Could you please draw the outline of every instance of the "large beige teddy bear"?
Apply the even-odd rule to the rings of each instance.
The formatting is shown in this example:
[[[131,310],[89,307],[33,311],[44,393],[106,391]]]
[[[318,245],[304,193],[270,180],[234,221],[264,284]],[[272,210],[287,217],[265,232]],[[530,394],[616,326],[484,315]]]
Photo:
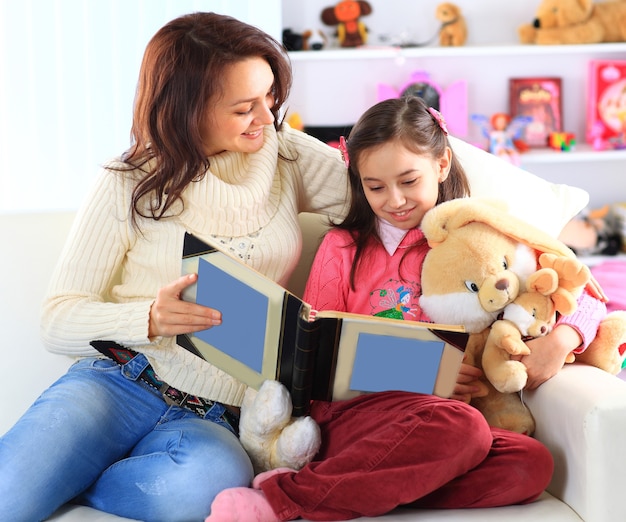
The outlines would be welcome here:
[[[606,0],[596,3],[592,0],[543,0],[536,11],[536,17],[532,23],[523,24],[518,30],[520,42],[524,44],[554,45],[565,44],[579,44],[626,41],[626,2],[622,0]]]
[[[539,269],[538,258],[541,253],[554,254],[554,259],[570,261],[564,262],[551,262],[550,268],[556,270],[561,286],[572,292],[580,281],[569,274],[571,262],[577,265],[574,253],[557,239],[508,213],[504,203],[476,198],[465,198],[440,204],[425,215],[421,226],[431,248],[425,259],[422,270],[422,294],[420,305],[434,322],[452,324],[463,324],[471,335],[466,350],[466,362],[482,368],[483,355],[491,326],[503,310],[523,292],[530,277]],[[484,396],[472,398],[471,403],[481,411],[491,425],[529,434],[534,431],[534,420],[518,393],[500,393],[486,377],[482,382]],[[592,349],[598,353],[595,365],[601,367],[608,361],[620,358],[618,346],[626,341],[626,316],[603,320],[599,333],[599,343]],[[606,334],[600,336],[603,324],[608,328]]]

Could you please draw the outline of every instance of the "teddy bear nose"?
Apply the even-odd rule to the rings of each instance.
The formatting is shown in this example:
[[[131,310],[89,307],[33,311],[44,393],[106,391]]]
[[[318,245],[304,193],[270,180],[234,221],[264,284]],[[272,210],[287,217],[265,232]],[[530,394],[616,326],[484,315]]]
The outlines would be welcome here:
[[[541,335],[546,335],[547,331],[547,327],[546,326],[542,326],[540,330],[541,331]]]
[[[507,290],[509,286],[509,281],[506,279],[501,279],[496,282],[495,287],[498,290]]]
[[[541,24],[540,25],[540,20],[537,18],[535,18],[533,22],[533,27],[537,29],[539,29]]]

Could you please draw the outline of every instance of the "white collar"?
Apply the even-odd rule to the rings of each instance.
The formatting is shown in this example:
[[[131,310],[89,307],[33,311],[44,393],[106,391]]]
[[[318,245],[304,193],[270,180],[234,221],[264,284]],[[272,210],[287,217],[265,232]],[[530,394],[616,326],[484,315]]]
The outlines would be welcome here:
[[[408,230],[401,229],[395,226],[383,219],[377,217],[377,227],[379,236],[386,250],[391,257],[393,255],[408,232]]]

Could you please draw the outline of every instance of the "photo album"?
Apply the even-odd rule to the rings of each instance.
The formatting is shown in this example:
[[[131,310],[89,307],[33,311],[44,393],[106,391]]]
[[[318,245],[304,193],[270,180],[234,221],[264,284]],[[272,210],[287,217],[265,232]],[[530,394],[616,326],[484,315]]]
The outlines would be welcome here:
[[[177,344],[257,390],[266,379],[277,380],[284,384],[291,394],[295,416],[307,414],[310,400],[344,400],[370,391],[402,390],[448,397],[452,394],[468,337],[462,326],[434,324],[331,311],[316,312],[305,302],[278,284],[226,253],[188,233],[185,237],[182,259],[182,273],[198,273],[198,282],[186,290],[182,299],[219,310],[222,314],[222,324],[209,329],[177,337]]]

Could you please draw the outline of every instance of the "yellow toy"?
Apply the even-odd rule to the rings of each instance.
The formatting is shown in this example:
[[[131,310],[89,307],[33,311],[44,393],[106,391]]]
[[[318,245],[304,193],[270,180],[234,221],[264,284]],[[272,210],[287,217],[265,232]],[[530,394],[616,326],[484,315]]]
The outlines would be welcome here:
[[[626,2],[622,0],[594,2],[593,0],[543,0],[536,11],[536,17],[533,22],[522,25],[518,30],[520,42],[524,44],[554,45],[565,44],[581,44],[607,42],[619,42],[626,41]]]
[[[467,28],[465,20],[459,7],[452,3],[447,2],[438,5],[436,9],[436,18],[442,23],[439,33],[439,42],[441,46],[462,46],[466,43],[467,37]]]
[[[580,267],[572,251],[557,239],[508,213],[504,203],[477,198],[466,198],[442,203],[428,212],[422,221],[422,229],[431,248],[425,259],[422,269],[422,294],[420,305],[433,321],[441,323],[463,324],[470,335],[465,362],[482,368],[484,363],[483,355],[492,325],[500,313],[522,293],[538,268],[549,268],[558,274],[559,287],[575,294],[583,279],[573,275]],[[499,392],[486,376],[480,383],[483,396],[471,398],[471,404],[481,411],[491,425],[529,434],[534,431],[534,421],[517,392]],[[587,361],[603,369],[614,368],[614,360],[622,360],[617,347],[626,342],[626,312],[622,317],[609,314],[599,329],[597,338],[577,360],[587,357]],[[541,258],[545,267],[538,265],[538,256],[542,253],[553,255]]]

